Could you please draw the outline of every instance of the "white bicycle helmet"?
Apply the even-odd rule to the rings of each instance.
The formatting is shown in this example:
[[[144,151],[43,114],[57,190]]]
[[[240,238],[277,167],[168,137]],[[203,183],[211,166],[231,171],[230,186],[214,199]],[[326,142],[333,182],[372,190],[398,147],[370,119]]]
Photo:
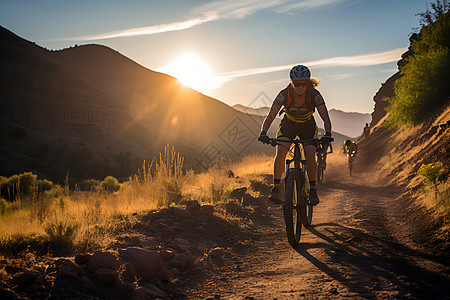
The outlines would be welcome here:
[[[303,65],[296,65],[298,66],[294,66],[290,71],[290,78],[292,81],[299,80],[309,80],[311,76],[310,70],[305,66]]]

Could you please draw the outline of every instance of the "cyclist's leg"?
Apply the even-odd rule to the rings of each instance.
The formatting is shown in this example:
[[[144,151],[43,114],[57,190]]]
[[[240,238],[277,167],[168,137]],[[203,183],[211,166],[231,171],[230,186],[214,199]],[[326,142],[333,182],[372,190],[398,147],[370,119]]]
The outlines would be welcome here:
[[[313,179],[317,177],[317,164],[315,158],[316,153],[316,149],[314,145],[309,145],[304,147],[305,156],[307,168],[308,178]]]
[[[282,203],[284,197],[280,188],[281,178],[285,170],[285,158],[289,150],[277,144],[277,149],[276,154],[274,161],[274,174],[273,187],[270,194],[269,199],[270,200],[276,203]],[[290,146],[290,143],[283,143],[283,145]],[[284,139],[281,136],[280,139]]]
[[[304,151],[306,162],[306,168],[309,180],[310,186],[310,200],[311,204],[315,205],[319,203],[319,198],[318,200],[316,189],[317,167],[317,163],[315,158],[316,154],[316,146],[312,145],[304,145]],[[317,138],[318,134],[318,127],[317,127],[314,119],[312,118],[311,120],[303,125],[301,136],[301,139],[306,139]]]
[[[288,150],[290,146],[290,143],[282,143],[285,147],[277,145],[276,155],[274,161],[274,174],[273,187],[269,199],[275,202],[282,202],[283,198],[280,188],[280,184],[282,176],[285,171],[285,161]],[[289,123],[286,117],[281,121],[279,129],[277,133],[277,138],[289,140],[295,138],[292,135],[292,130],[290,122]],[[287,147],[288,149],[284,148]]]
[[[279,145],[277,145],[276,152],[276,154],[274,162],[274,179],[278,179],[280,180],[282,176],[285,171],[285,161],[288,151],[289,150],[284,147]],[[281,143],[285,146],[289,148],[290,147],[290,143]],[[284,137],[279,137],[280,139],[284,139],[288,140],[288,138]]]

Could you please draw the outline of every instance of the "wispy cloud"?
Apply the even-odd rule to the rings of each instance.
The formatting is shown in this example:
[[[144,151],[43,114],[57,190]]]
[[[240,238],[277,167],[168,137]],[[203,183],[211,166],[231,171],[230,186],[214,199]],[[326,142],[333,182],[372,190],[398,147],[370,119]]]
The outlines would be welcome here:
[[[304,1],[296,1],[295,3],[291,3],[281,6],[276,9],[276,12],[283,13],[289,12],[293,10],[299,10],[297,9],[306,10],[322,6],[336,4],[348,1],[349,0],[306,0]]]
[[[206,16],[212,18],[216,19],[235,18],[242,18],[246,16],[250,15],[260,10],[262,10],[277,6],[285,3],[290,0],[263,0],[265,1],[257,0],[223,0],[205,4],[196,8],[191,11],[193,14]]]
[[[198,18],[180,22],[176,22],[167,24],[163,24],[145,27],[141,27],[111,32],[95,35],[91,35],[81,36],[63,39],[64,40],[84,40],[88,41],[105,39],[122,37],[126,37],[144,35],[148,35],[167,32],[171,31],[175,31],[187,29],[200,24],[211,21],[213,19],[203,18]]]
[[[216,20],[224,19],[243,18],[262,10],[271,9],[279,13],[284,13],[298,9],[307,9],[343,2],[349,0],[305,0],[301,1],[285,0],[222,0],[209,3],[194,8],[188,13],[193,17],[183,21],[155,25],[143,27],[133,28],[110,32],[93,35],[88,35],[59,39],[57,40],[82,41],[87,41],[126,37],[155,34],[188,29],[192,27]]]
[[[324,59],[304,62],[300,63],[312,67],[319,68],[322,67],[349,66],[349,67],[370,66],[379,65],[400,60],[401,56],[407,49],[405,48],[399,48],[384,52],[351,56],[343,56]],[[234,78],[238,77],[262,74],[275,72],[288,70],[299,63],[293,63],[295,64],[247,69],[221,74],[221,76],[228,78]]]

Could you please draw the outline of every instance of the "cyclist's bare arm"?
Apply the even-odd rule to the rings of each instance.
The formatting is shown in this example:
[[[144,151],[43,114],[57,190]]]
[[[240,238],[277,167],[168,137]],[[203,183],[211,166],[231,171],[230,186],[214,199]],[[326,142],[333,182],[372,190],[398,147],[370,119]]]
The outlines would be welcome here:
[[[324,126],[325,132],[331,132],[331,123],[326,105],[324,104],[317,106],[317,110],[324,123]]]
[[[283,97],[280,92],[273,102],[269,112],[264,121],[262,126],[262,130],[264,131],[268,131],[268,130],[278,113],[282,106],[283,101]]]

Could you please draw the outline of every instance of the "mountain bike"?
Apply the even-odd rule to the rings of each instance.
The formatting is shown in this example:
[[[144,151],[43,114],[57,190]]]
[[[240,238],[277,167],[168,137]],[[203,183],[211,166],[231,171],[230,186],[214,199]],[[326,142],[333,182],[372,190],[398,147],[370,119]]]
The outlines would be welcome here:
[[[351,150],[347,151],[347,155],[348,161],[347,166],[349,170],[349,175],[352,176],[354,165],[355,158],[356,156],[356,152],[354,151],[349,151]]]
[[[332,151],[328,152],[326,145],[321,145],[323,146],[318,145],[316,154],[317,158],[317,163],[318,167],[317,172],[317,180],[320,184],[323,180],[324,174],[324,172],[326,168],[326,160],[327,154],[333,153],[331,152]]]
[[[279,145],[285,147],[289,151],[293,158],[291,159],[286,159],[285,194],[284,199],[283,210],[286,227],[286,232],[289,244],[293,247],[298,246],[300,241],[302,226],[308,227],[312,224],[313,210],[314,206],[309,203],[309,181],[307,177],[306,166],[306,161],[302,152],[304,144],[309,145],[316,145],[323,144],[323,138],[319,139],[314,139],[300,140],[270,139],[270,144],[273,146]],[[293,151],[282,143],[289,143],[294,144]],[[290,167],[293,162],[294,167]]]

